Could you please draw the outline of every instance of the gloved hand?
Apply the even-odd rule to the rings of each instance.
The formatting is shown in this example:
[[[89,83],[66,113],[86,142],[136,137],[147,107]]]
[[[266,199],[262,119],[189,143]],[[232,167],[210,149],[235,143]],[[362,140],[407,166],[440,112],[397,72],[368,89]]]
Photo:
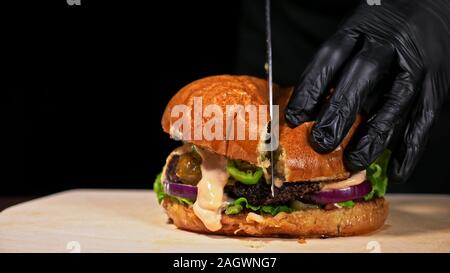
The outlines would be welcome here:
[[[390,178],[399,181],[407,180],[424,150],[430,128],[436,119],[444,101],[449,96],[450,76],[450,0],[383,0],[379,6],[370,6],[364,1],[356,11],[343,25],[332,38],[323,45],[301,77],[299,85],[295,88],[285,112],[285,118],[292,127],[309,120],[317,120],[311,131],[310,139],[311,145],[319,152],[326,153],[335,149],[345,136],[358,114],[368,102],[368,98],[375,98],[377,106],[363,123],[345,151],[345,163],[350,170],[363,170],[380,155],[397,136],[398,141],[393,150],[390,167]],[[381,83],[386,83],[389,75],[394,77],[388,88],[382,87]],[[335,87],[331,95],[328,90]]]

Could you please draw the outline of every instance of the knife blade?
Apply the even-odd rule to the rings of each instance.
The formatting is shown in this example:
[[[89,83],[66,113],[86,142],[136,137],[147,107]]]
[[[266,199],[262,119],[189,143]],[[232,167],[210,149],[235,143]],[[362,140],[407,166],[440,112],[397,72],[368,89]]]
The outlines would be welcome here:
[[[266,55],[267,73],[268,89],[269,101],[269,105],[270,125],[271,123],[269,134],[270,132],[270,157],[271,179],[271,191],[273,197],[274,195],[274,169],[273,160],[274,156],[273,121],[273,90],[272,67],[272,52],[271,29],[271,11],[270,7],[271,1],[267,0],[265,2],[265,8],[266,30]]]

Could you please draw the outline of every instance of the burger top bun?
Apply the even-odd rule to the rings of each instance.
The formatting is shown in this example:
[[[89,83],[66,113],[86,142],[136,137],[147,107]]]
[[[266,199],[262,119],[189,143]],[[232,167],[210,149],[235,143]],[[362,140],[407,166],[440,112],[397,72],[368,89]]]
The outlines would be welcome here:
[[[190,83],[177,92],[166,106],[162,119],[162,128],[166,132],[185,141],[217,153],[231,159],[238,159],[262,166],[262,157],[261,146],[263,134],[266,130],[269,119],[268,85],[266,80],[248,76],[219,75],[207,77]],[[284,119],[283,113],[293,89],[289,88],[284,88],[274,85],[274,104],[279,106],[280,123],[279,128],[279,140],[280,146],[277,152],[277,159],[275,163],[278,174],[288,182],[324,181],[348,178],[350,174],[345,168],[343,162],[343,153],[360,120],[359,116],[342,143],[333,152],[326,154],[317,153],[309,144],[308,137],[313,122],[306,122],[295,128],[290,128]],[[249,114],[245,115],[245,140],[237,140],[237,130],[238,124],[235,116],[230,115],[234,125],[234,140],[227,139],[226,137],[227,105],[240,105],[244,106],[253,105],[258,107],[261,105],[265,106],[267,113],[265,120],[257,120],[263,124],[254,139],[249,139],[250,133]],[[216,105],[222,109],[223,117],[223,138],[208,140],[202,135],[195,139],[195,133],[203,132],[204,127],[212,117],[201,115],[207,106],[212,104]],[[171,126],[180,120],[181,114],[173,110],[178,105],[184,105],[190,108],[188,119],[190,123],[190,130],[181,130],[171,132]],[[202,109],[195,123],[194,108]],[[197,102],[194,106],[194,97]],[[198,102],[201,97],[201,106]]]

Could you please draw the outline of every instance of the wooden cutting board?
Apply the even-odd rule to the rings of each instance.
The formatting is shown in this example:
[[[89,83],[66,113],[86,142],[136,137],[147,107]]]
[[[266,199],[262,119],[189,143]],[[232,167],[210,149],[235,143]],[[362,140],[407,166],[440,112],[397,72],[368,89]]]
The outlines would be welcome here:
[[[296,239],[246,238],[203,235],[176,229],[173,225],[167,224],[167,218],[157,203],[153,192],[146,190],[72,190],[45,197],[11,207],[0,213],[0,252],[450,252],[450,195],[389,195],[387,198],[390,203],[390,215],[385,226],[378,232],[368,235],[344,238],[308,239],[302,245]]]

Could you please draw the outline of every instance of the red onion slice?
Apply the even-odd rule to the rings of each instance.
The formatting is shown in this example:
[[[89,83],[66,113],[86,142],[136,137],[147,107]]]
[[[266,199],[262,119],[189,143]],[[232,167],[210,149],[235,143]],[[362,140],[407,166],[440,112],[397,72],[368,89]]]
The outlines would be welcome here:
[[[173,183],[166,181],[164,181],[164,190],[168,195],[185,198],[195,201],[197,197],[197,187],[195,186],[178,183]]]
[[[322,191],[312,193],[304,196],[305,199],[313,202],[317,204],[322,204],[337,203],[352,200],[363,198],[366,195],[372,190],[372,186],[370,181],[366,180],[360,184],[341,189]]]

